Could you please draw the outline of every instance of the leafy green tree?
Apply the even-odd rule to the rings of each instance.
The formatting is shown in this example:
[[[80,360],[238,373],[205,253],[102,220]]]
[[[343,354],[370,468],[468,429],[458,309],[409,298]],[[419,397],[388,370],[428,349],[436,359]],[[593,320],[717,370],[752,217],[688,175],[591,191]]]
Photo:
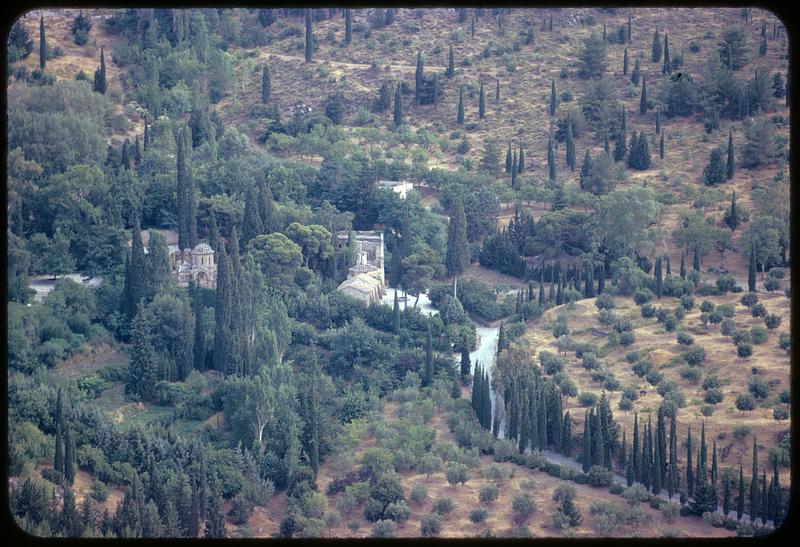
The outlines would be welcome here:
[[[607,67],[606,48],[605,43],[600,36],[593,33],[584,41],[580,56],[581,70],[580,68],[580,75],[585,78],[598,78],[603,75]]]

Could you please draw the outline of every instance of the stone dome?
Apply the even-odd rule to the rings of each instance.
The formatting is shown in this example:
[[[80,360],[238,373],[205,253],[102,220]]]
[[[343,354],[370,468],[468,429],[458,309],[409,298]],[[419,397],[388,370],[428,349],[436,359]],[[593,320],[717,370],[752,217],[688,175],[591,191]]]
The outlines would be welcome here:
[[[208,244],[204,243],[200,243],[196,245],[192,251],[192,254],[197,255],[202,255],[213,254],[214,252],[212,248]]]

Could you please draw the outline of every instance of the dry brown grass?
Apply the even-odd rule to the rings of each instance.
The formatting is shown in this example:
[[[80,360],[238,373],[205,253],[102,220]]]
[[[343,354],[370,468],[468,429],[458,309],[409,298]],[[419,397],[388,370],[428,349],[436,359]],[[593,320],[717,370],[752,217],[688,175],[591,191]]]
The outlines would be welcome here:
[[[764,324],[763,320],[752,317],[748,309],[739,303],[741,294],[695,298],[695,309],[686,314],[681,326],[695,338],[695,344],[704,347],[707,356],[700,368],[704,377],[713,373],[721,379],[724,401],[715,406],[713,415],[705,419],[709,444],[716,437],[719,450],[729,446],[730,455],[719,462],[721,467],[744,465],[745,470],[752,466],[752,436],[736,441],[731,433],[736,426],[749,426],[758,439],[760,462],[766,461],[768,448],[776,446],[778,435],[790,427],[788,420],[780,422],[773,419],[772,409],[780,391],[790,386],[790,358],[778,345],[779,332],[790,332],[790,301],[783,295],[759,293],[759,299],[769,312],[782,316],[782,326],[771,332],[766,343],[753,346],[753,356],[747,359],[739,358],[730,338],[721,334],[718,326],[703,327],[699,319],[699,304],[705,299],[717,304],[735,303],[734,320],[738,329]],[[622,388],[633,386],[648,393],[634,402],[634,411],[625,412],[618,409],[621,391],[607,393],[617,419],[630,434],[634,413],[655,415],[662,399],[653,386],[635,375],[624,357],[630,351],[649,351],[649,357],[667,380],[675,380],[686,396],[686,406],[679,411],[677,421],[679,437],[684,439],[689,425],[699,434],[703,403],[702,379],[695,385],[680,377],[679,369],[686,364],[680,358],[675,365],[669,356],[680,356],[686,348],[677,343],[676,332],[669,333],[654,319],[644,319],[631,298],[615,297],[615,313],[630,318],[634,325],[635,343],[627,348],[619,346],[609,349],[600,359],[616,376]],[[593,335],[591,329],[611,331],[598,322],[593,298],[570,305],[559,306],[546,311],[540,319],[530,326],[523,338],[533,349],[535,355],[544,348],[557,353],[551,327],[557,315],[564,312],[568,316],[571,335],[576,341],[593,341],[602,349],[606,342],[605,337]],[[779,384],[771,389],[769,397],[752,412],[739,412],[734,405],[737,394],[748,391],[752,367],[758,367],[758,376],[766,381],[779,380]],[[601,394],[603,385],[592,381],[590,371],[584,369],[573,353],[568,353],[566,370],[580,390]],[[583,410],[573,398],[564,407],[578,423],[577,430],[582,428]],[[678,305],[678,299],[664,297],[654,305],[671,308]],[[781,469],[781,479],[789,481],[790,469]],[[681,456],[678,464],[684,465],[685,455]]]

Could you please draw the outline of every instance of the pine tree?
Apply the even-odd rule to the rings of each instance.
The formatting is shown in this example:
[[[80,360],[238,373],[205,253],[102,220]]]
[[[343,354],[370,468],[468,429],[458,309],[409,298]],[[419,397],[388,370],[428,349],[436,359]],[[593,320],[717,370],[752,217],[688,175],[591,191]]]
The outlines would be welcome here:
[[[485,104],[484,85],[482,81],[480,85],[479,102],[479,118],[482,120],[485,116]]]
[[[352,41],[352,14],[350,8],[345,8],[345,44],[349,46]]]
[[[628,51],[627,46],[624,50],[623,67],[623,75],[627,75],[628,73]]]
[[[556,90],[555,81],[554,77],[551,81],[551,91],[549,107],[549,112],[551,116],[554,116],[556,112],[557,104]]]
[[[646,76],[644,76],[642,84],[642,88],[640,100],[640,115],[645,115],[647,111],[647,89]]]
[[[663,57],[662,74],[663,75],[667,74],[671,72],[671,61],[670,57],[669,48],[668,36],[665,32]]]
[[[432,359],[432,338],[430,325],[428,325],[426,340],[425,345],[425,354],[424,385],[428,386],[432,385],[433,378]]]
[[[445,263],[448,275],[455,276],[462,274],[469,267],[470,261],[469,247],[467,237],[467,223],[462,200],[456,197],[452,205],[452,210],[448,227],[448,234],[446,258]]]
[[[730,180],[733,178],[735,170],[735,166],[734,151],[732,133],[732,127],[729,131],[729,135],[727,152],[726,175],[726,180]]]
[[[457,119],[456,121],[458,125],[463,125],[465,117],[463,97],[463,86],[459,90],[459,99],[457,113]]]
[[[395,94],[394,111],[394,125],[398,128],[403,122],[403,114],[402,103],[401,88],[400,83],[398,83]]]
[[[266,104],[270,100],[271,86],[271,79],[269,65],[265,64],[262,71],[262,80],[261,97],[262,103]]]
[[[661,60],[662,50],[661,42],[659,34],[657,29],[656,29],[653,36],[652,47],[652,62],[656,63]]]
[[[748,273],[748,290],[752,293],[756,292],[756,263],[755,248],[754,243],[751,247],[750,253]]]
[[[556,167],[554,147],[554,143],[552,134],[551,134],[548,141],[548,147],[547,158],[549,178],[550,181],[555,181],[557,176]]]
[[[445,76],[448,78],[454,78],[454,55],[453,46],[451,45],[449,50],[448,67],[445,72]]]
[[[312,60],[313,48],[313,40],[314,42],[312,26],[311,10],[308,8],[306,8],[305,13],[305,62],[309,64]]]

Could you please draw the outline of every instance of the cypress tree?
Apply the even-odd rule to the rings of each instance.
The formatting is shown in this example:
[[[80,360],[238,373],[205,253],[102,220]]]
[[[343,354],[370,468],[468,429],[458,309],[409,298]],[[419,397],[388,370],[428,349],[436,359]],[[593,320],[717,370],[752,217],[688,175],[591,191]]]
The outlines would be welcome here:
[[[628,73],[628,51],[627,46],[624,50],[623,67],[623,75],[627,75]]]
[[[439,89],[438,74],[434,72],[433,77],[433,98],[434,110],[438,107],[440,91]]]
[[[473,14],[473,16],[471,19],[471,37],[475,38],[475,17]]]
[[[262,71],[262,84],[261,97],[262,103],[266,104],[270,100],[271,84],[271,79],[269,65],[265,64]]]
[[[691,427],[689,427],[687,437],[687,459],[686,470],[687,492],[689,497],[693,497],[694,485],[694,480],[695,480],[692,467],[692,459],[693,457],[692,450]]]
[[[395,94],[394,115],[394,124],[397,128],[403,123],[403,114],[402,103],[401,88],[400,83],[398,83]]]
[[[635,86],[639,86],[640,74],[641,70],[640,69],[640,58],[636,55],[634,63],[634,67],[631,73],[631,81]]]
[[[94,77],[93,90],[102,94],[105,94],[107,87],[106,72],[104,56],[104,50],[101,46],[100,60],[100,64],[99,69],[95,70]]]
[[[572,127],[570,120],[567,123],[566,151],[566,162],[569,167],[571,171],[574,171],[575,165],[575,148]]]
[[[479,118],[482,120],[485,116],[485,104],[484,85],[482,81],[480,85],[479,102]]]
[[[231,329],[233,297],[233,275],[232,266],[224,245],[221,241],[217,252],[218,256],[217,261],[218,266],[215,302],[215,332],[213,358],[214,369],[220,372],[225,372],[227,359],[231,351]]]
[[[556,112],[557,104],[556,90],[555,81],[554,77],[551,81],[551,91],[549,107],[549,112],[551,116],[554,116]]]
[[[602,38],[604,42],[607,41],[607,34],[606,25],[604,21],[603,23],[603,33]]]
[[[664,59],[662,67],[662,75],[668,74],[671,70],[671,62],[669,50],[668,36],[665,32],[664,45]]]
[[[619,455],[619,464],[621,468],[626,468],[628,457],[627,459],[628,452],[627,445],[626,432],[623,428],[623,433],[622,446]]]
[[[656,63],[661,60],[662,50],[661,42],[659,34],[657,29],[656,29],[653,36],[652,44],[651,48],[652,52],[652,62]]]
[[[664,158],[664,133],[662,132],[660,136],[659,151],[659,156],[662,161]]]
[[[662,257],[660,256],[656,258],[655,272],[656,290],[656,294],[660,300],[663,292],[663,286],[662,263]]]
[[[758,465],[756,437],[754,435],[753,442],[753,455],[752,472],[750,486],[750,500],[749,511],[750,521],[754,522],[758,515],[759,509],[758,474],[757,469]]]
[[[631,14],[630,11],[628,15],[627,32],[627,42],[631,44],[632,28]]]
[[[64,432],[64,477],[68,484],[72,485],[74,482],[76,470],[76,452],[74,440],[69,425],[66,425]]]
[[[633,467],[630,457],[628,459],[625,466],[625,471],[626,483],[627,487],[631,487],[633,485],[635,478]]]
[[[660,108],[657,108],[656,113],[656,134],[661,134],[660,112]]]
[[[512,163],[513,159],[512,154],[511,143],[509,143],[508,146],[505,167],[505,173],[508,174],[511,172]]]
[[[245,204],[244,214],[242,224],[242,235],[244,244],[264,232],[264,229],[258,206],[257,190],[255,186],[251,186],[247,193]]]
[[[517,173],[523,173],[525,170],[525,164],[524,153],[523,148],[521,143],[520,142],[519,151],[518,161],[517,168]]]
[[[425,386],[430,386],[432,383],[432,377],[433,373],[432,364],[432,338],[430,325],[428,325],[425,346],[425,375],[424,380]]]
[[[754,243],[751,247],[750,253],[748,273],[748,290],[752,293],[756,292],[756,266],[755,247]]]
[[[548,28],[551,33],[553,30],[553,18],[552,13],[549,18],[549,23]]]
[[[729,514],[731,509],[731,499],[730,478],[726,472],[723,479],[723,515],[727,518]]]
[[[685,260],[685,250],[684,250],[681,255],[680,268],[680,277],[684,280],[686,275]]]
[[[40,24],[39,28],[40,34],[39,61],[40,70],[44,71],[46,64],[47,46],[46,42],[45,29],[43,20],[43,16],[40,16]]]
[[[517,158],[516,151],[514,151],[512,160],[511,179],[511,188],[514,189],[516,188],[517,166]]]
[[[424,77],[424,70],[421,52],[418,52],[416,68],[415,77],[415,101],[418,107],[420,105],[421,89]]]
[[[769,517],[769,504],[767,488],[766,473],[766,467],[763,465],[762,470],[761,489],[760,514],[762,526],[765,526],[767,521]]]
[[[646,76],[644,76],[642,84],[642,88],[640,100],[640,115],[645,115],[647,111],[647,93]]]
[[[345,44],[349,46],[352,40],[352,14],[350,8],[345,8]]]
[[[400,313],[398,297],[398,292],[395,288],[394,295],[393,310],[392,331],[395,335],[399,333],[400,323]]]
[[[694,249],[693,264],[693,270],[699,272],[700,270],[700,259],[699,252],[697,247],[696,245]]]
[[[604,150],[607,155],[611,154],[610,153],[610,148],[609,144],[608,131],[606,130],[604,134]]]
[[[733,178],[735,170],[735,166],[734,151],[732,133],[732,127],[729,131],[729,135],[727,152],[726,175],[726,180],[730,180]]]
[[[62,427],[59,425],[56,426],[55,443],[54,470],[64,473],[64,459],[62,441]],[[59,397],[61,396],[61,392],[59,390]]]
[[[459,375],[457,371],[454,371],[453,376],[453,380],[451,384],[451,398],[456,399],[461,398],[461,385],[459,379]]]
[[[120,166],[125,170],[130,170],[131,166],[130,151],[130,146],[129,139],[126,138],[123,144],[121,152],[121,159]]]
[[[666,265],[665,272],[666,270],[666,275],[667,277],[671,276],[671,269],[670,262],[670,258],[667,254],[665,257]]]
[[[226,528],[222,505],[221,495],[213,488],[210,497],[210,502],[209,509],[205,526],[204,538],[226,538]],[[307,9],[307,22],[310,22],[310,13]],[[310,27],[309,23],[306,27]]]
[[[495,99],[496,103],[499,103],[500,99],[500,85],[499,78],[495,80],[497,81],[496,82]]]
[[[553,138],[551,133],[548,142],[548,149],[547,156],[549,179],[551,181],[555,181],[557,176],[556,167]]]
[[[538,303],[540,307],[544,307],[544,297],[545,299],[544,290],[544,285],[542,279],[542,274],[540,273],[539,287],[538,298]]]
[[[311,10],[308,8],[306,8],[305,13],[305,62],[309,64],[312,60],[313,50],[313,35],[311,14]]]
[[[461,353],[460,371],[462,380],[466,381],[470,374],[471,363],[468,346],[467,342],[466,335],[462,336]]]
[[[583,472],[587,473],[592,466],[592,445],[591,422],[590,411],[586,411],[585,413],[583,437],[582,468]]]
[[[464,113],[463,90],[463,86],[459,90],[459,100],[457,114],[457,124],[462,125],[464,124],[465,113]]]
[[[640,461],[640,454],[638,418],[638,413],[635,413],[634,420],[632,442],[631,462],[633,471],[635,477],[639,477],[641,464]]]
[[[504,325],[505,324],[501,322],[498,334],[498,340],[497,351],[499,356],[501,351],[505,348],[506,344]]]
[[[275,213],[273,196],[270,187],[265,178],[260,178],[258,188],[258,208],[259,216],[261,220],[264,233],[268,234],[277,231],[279,228],[278,220]],[[214,228],[216,228],[216,220],[214,217]],[[332,234],[335,238],[335,233]]]
[[[599,272],[597,276],[598,280],[598,284],[597,293],[598,295],[604,293],[605,273],[605,265],[600,263],[599,268]]]
[[[452,205],[452,210],[448,227],[448,234],[446,258],[445,263],[447,270],[447,274],[451,276],[456,276],[462,273],[469,267],[470,261],[469,247],[467,237],[467,223],[462,200],[456,197]]]
[[[159,378],[158,364],[156,360],[156,354],[151,342],[150,329],[141,313],[137,313],[132,328],[132,337],[133,345],[131,357],[128,367],[125,391],[139,396],[144,401],[152,401],[155,394],[155,386]]]
[[[670,427],[670,443],[668,487],[668,492],[670,500],[671,500],[677,488],[677,444],[676,421],[675,413],[672,413]]]
[[[659,495],[661,491],[662,481],[662,470],[659,463],[661,459],[660,443],[658,441],[658,432],[656,440],[654,444],[654,457],[651,474],[652,474],[652,491],[654,495]]]
[[[730,210],[728,217],[727,216],[726,221],[731,230],[734,231],[738,228],[739,220],[738,213],[736,203],[736,195],[735,190],[732,195]]]
[[[740,464],[740,469],[738,486],[737,507],[737,520],[741,520],[744,512],[744,500],[745,492],[743,474],[743,469]]]
[[[713,507],[716,508],[718,504],[718,473],[717,460],[716,439],[714,439],[712,446],[712,455],[711,478],[711,494],[713,502]]]
[[[147,115],[145,115],[144,124],[144,135],[143,139],[144,149],[146,151],[149,145],[149,127]]]
[[[137,314],[141,300],[147,295],[147,281],[146,262],[139,224],[138,216],[134,221],[131,252],[126,278],[128,291],[123,294],[124,306],[128,318],[131,319]]]
[[[448,67],[445,72],[445,76],[448,78],[453,78],[454,74],[454,55],[453,46],[451,45],[449,50]]]

